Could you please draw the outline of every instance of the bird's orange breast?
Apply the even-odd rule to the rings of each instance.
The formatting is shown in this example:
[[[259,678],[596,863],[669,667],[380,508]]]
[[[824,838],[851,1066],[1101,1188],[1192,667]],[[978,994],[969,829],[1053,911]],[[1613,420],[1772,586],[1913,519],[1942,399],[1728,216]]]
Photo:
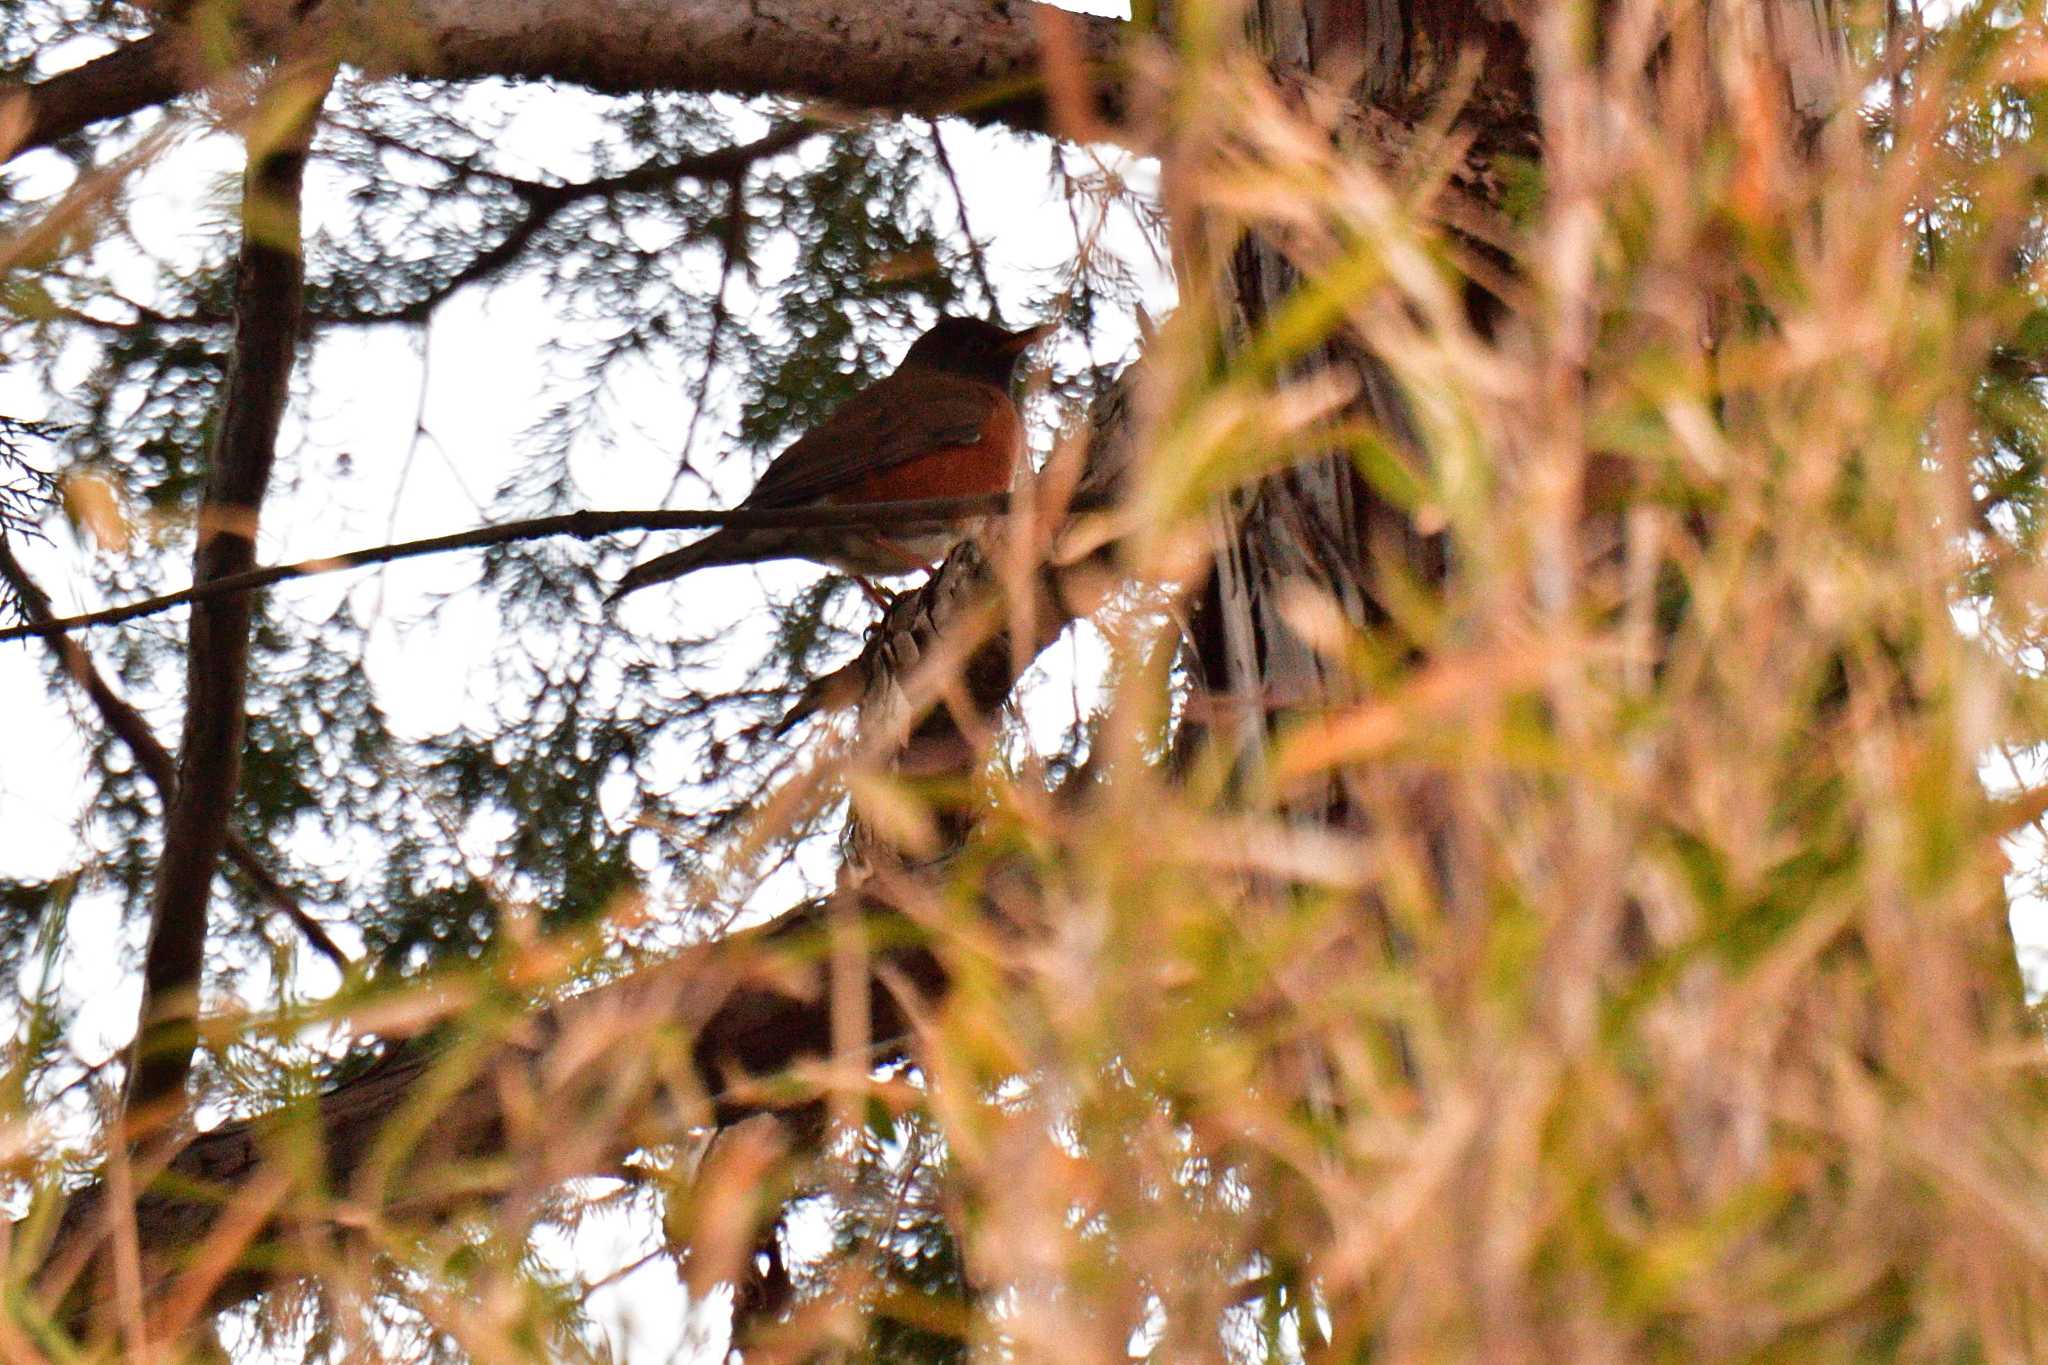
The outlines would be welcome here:
[[[1024,432],[1020,414],[1006,393],[993,396],[978,439],[972,443],[944,445],[863,478],[833,500],[837,501],[864,502],[971,496],[1009,491],[1024,447]]]

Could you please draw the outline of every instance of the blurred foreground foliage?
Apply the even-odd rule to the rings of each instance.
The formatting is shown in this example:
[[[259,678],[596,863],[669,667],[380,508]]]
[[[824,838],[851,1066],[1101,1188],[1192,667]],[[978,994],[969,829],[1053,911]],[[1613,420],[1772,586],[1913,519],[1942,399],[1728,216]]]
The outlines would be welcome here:
[[[719,1353],[729,1319],[765,1358],[1291,1360],[2029,1360],[2048,1338],[2048,1073],[2005,915],[2041,894],[2043,491],[2048,32],[2033,12],[1987,4],[1933,27],[1848,16],[1853,98],[1811,126],[1779,106],[1783,75],[1740,27],[1619,25],[1598,44],[1561,18],[1532,45],[1543,158],[1499,174],[1497,241],[1436,206],[1460,150],[1425,130],[1395,169],[1368,165],[1342,101],[1288,100],[1241,50],[1189,40],[1161,76],[1162,125],[1146,132],[1169,172],[1183,305],[1149,343],[1122,594],[1092,622],[1105,681],[1045,739],[1015,716],[962,794],[818,759],[763,732],[805,680],[851,649],[855,617],[830,584],[782,602],[760,658],[687,632],[627,639],[595,606],[615,553],[524,545],[487,556],[492,688],[458,730],[406,736],[389,724],[355,599],[314,621],[271,603],[261,625],[242,828],[377,960],[331,1000],[291,991],[223,1024],[210,1079],[220,1109],[265,1109],[367,1061],[319,1031],[437,1032],[449,1060],[405,1115],[422,1142],[494,1042],[524,1043],[527,1009],[723,927],[765,873],[838,829],[843,784],[866,820],[915,846],[930,802],[973,811],[964,845],[890,884],[901,926],[945,962],[950,989],[919,1018],[912,1063],[870,1072],[855,1055],[779,1077],[792,1112],[709,1136],[668,1112],[645,1077],[687,1071],[689,1040],[664,1018],[587,1018],[570,1040],[630,1097],[598,1115],[521,1110],[501,1160],[438,1175],[479,1197],[459,1218],[350,1206],[363,1249],[311,1246],[319,1296],[273,1295],[226,1326],[235,1347],[496,1359],[601,1357],[607,1273],[579,1239],[610,1227],[669,1278],[643,1298]],[[700,377],[705,423],[769,452],[876,368],[934,311],[986,303],[923,124],[829,129],[733,181],[650,184],[570,202],[534,228],[521,263],[577,332],[529,445],[483,510],[502,517],[579,506],[578,454],[624,438],[607,386],[635,366]],[[94,561],[109,592],[170,580],[222,364],[219,259],[162,265],[146,301],[115,294],[105,253],[148,253],[118,218],[94,249],[46,266],[5,352],[54,395],[48,430],[66,468],[114,472],[130,506],[162,510],[148,554]],[[519,92],[387,84],[346,87],[317,151],[344,204],[311,249],[314,305],[330,329],[417,325],[533,207],[536,182],[490,150]],[[1312,690],[1204,695],[1175,651],[1208,586],[1217,500],[1314,461],[1349,462],[1363,488],[1444,549],[1436,580],[1374,543],[1339,543],[1374,610],[1333,601],[1283,565],[1255,585],[1318,662]],[[145,899],[154,808],[109,743],[95,748],[89,858],[57,880],[3,887],[7,939],[32,983],[80,886]],[[745,141],[792,111],[655,95],[601,105],[589,175]],[[883,946],[840,922],[748,967],[818,994]],[[1280,308],[1247,318],[1208,265],[1250,240],[1281,253],[1298,279]],[[38,986],[10,1081],[24,1113],[75,1081]],[[1129,306],[1129,270],[1105,261],[1005,299],[1017,315]],[[93,640],[139,694],[174,696],[178,645],[147,627]],[[634,1156],[601,1177],[570,1155],[622,1133]],[[1398,398],[1398,425],[1361,401],[1368,352]],[[255,969],[225,947],[221,981]]]

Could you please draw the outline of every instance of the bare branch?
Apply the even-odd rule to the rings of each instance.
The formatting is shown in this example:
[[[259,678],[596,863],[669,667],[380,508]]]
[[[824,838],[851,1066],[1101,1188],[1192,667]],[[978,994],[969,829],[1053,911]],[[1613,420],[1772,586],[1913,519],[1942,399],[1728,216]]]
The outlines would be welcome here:
[[[966,197],[946,146],[939,120],[929,118],[925,120],[936,162],[948,184],[954,201],[957,222],[974,272],[989,307],[991,320],[1002,323],[1000,304],[987,268],[986,255],[981,242],[973,233],[969,218]]]
[[[689,530],[725,527],[867,527],[900,529],[925,523],[1004,513],[1011,503],[1008,493],[813,507],[601,511],[591,510],[534,518],[253,569],[164,594],[77,616],[36,621],[0,630],[1,643],[135,620],[181,605],[292,580],[447,552],[560,536],[584,539],[637,530]],[[1081,501],[1077,509],[1100,504]]]
[[[1065,12],[1030,0],[895,0],[883,25],[867,7],[834,0],[620,0],[422,0],[411,8],[431,60],[400,59],[408,75],[569,79],[602,91],[707,90],[807,98],[865,110],[943,112],[1041,129],[1049,125],[1040,83],[1041,11]],[[1072,16],[1083,56],[1098,69],[1112,62],[1129,24],[1117,20]]]

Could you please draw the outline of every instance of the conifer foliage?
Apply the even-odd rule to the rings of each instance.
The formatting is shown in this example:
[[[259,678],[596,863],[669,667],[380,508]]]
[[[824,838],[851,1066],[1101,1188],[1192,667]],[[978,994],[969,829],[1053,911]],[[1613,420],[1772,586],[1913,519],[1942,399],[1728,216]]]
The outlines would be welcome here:
[[[0,22],[0,683],[41,693],[0,759],[0,964],[6,981],[0,1358],[1163,1360],[2032,1359],[2048,1334],[2048,1088],[2029,957],[2043,884],[2042,572],[2048,19],[2036,5],[1840,0],[1163,0],[1112,20],[1019,0],[905,0],[889,18],[848,0],[419,0],[413,6],[24,0]],[[1036,467],[943,563],[883,600],[820,568],[718,569],[605,608],[619,573],[740,497],[760,468],[948,313],[1060,326],[1023,393]]]

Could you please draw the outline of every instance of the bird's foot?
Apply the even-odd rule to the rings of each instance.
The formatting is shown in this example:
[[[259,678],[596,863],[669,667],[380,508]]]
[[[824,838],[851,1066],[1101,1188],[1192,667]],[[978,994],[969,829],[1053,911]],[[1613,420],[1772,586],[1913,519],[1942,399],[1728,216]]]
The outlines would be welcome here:
[[[867,578],[861,575],[852,575],[852,580],[871,604],[886,615],[896,600],[896,595],[880,588]]]

